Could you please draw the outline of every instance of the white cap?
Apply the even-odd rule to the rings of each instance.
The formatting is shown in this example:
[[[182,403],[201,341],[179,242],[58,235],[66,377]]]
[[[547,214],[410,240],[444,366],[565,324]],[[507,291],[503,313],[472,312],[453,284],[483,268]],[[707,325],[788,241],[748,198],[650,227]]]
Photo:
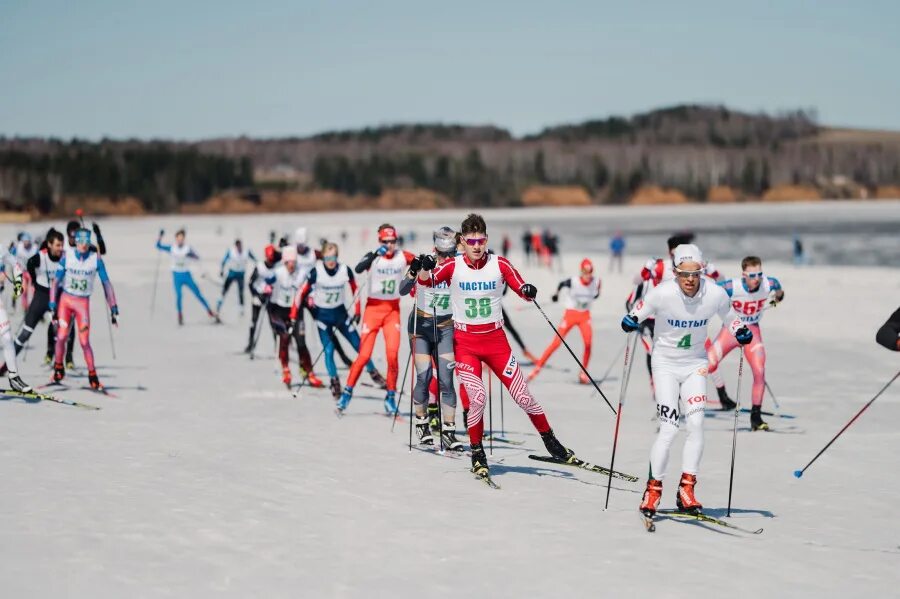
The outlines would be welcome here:
[[[292,246],[286,246],[281,249],[282,254],[281,261],[284,263],[296,261],[298,253],[296,248]]]
[[[702,266],[704,263],[702,253],[696,245],[692,244],[682,244],[677,246],[674,250],[672,259],[674,266],[678,267],[682,262],[696,262]]]
[[[294,241],[296,244],[305,245],[307,242],[307,227],[298,227],[294,233]]]

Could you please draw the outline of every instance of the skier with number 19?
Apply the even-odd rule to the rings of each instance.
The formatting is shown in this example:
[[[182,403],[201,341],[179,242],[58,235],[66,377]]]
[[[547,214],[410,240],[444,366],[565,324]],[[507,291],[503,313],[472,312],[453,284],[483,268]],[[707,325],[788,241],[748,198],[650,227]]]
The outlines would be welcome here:
[[[708,361],[705,349],[708,322],[716,314],[741,345],[751,342],[753,335],[736,314],[725,291],[704,276],[702,254],[695,244],[683,244],[674,248],[672,262],[674,279],[664,281],[647,293],[622,320],[622,329],[627,332],[640,331],[642,321],[655,315],[656,321],[653,337],[652,365],[659,430],[650,455],[650,474],[639,510],[647,517],[654,516],[659,504],[671,446],[678,431],[680,417],[684,417],[688,435],[683,448],[682,473],[676,499],[678,510],[697,513],[703,508],[694,493],[704,443],[703,427],[706,402]]]
[[[370,360],[378,332],[382,332],[384,338],[387,367],[386,395],[384,401],[385,412],[392,415],[396,410],[396,387],[399,370],[400,320],[400,295],[399,284],[408,265],[412,262],[414,255],[397,247],[398,237],[396,229],[391,224],[382,224],[378,229],[379,247],[365,255],[355,268],[357,275],[369,270],[368,297],[362,319],[361,341],[359,353],[352,365],[337,408],[338,416],[344,412],[351,401],[354,387],[364,367]]]
[[[561,461],[570,462],[576,456],[556,438],[540,404],[531,393],[503,329],[501,302],[504,283],[514,292],[528,302],[538,295],[535,286],[525,282],[508,260],[487,251],[488,236],[486,223],[480,215],[470,214],[462,223],[460,230],[464,254],[437,266],[434,257],[424,257],[418,276],[419,284],[428,286],[449,284],[454,326],[456,374],[471,400],[467,423],[472,452],[472,471],[480,478],[489,480],[489,467],[482,443],[484,426],[483,421],[486,392],[481,376],[483,362],[496,374],[513,399],[528,415],[550,454]]]

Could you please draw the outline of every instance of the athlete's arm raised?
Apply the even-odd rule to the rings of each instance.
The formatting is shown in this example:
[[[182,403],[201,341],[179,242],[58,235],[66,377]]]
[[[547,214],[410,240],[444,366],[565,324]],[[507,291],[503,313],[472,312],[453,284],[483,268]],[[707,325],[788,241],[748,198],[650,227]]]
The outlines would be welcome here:
[[[451,281],[455,268],[456,260],[448,260],[435,269],[434,264],[435,260],[432,256],[427,255],[424,257],[422,269],[418,274],[418,281],[425,286],[430,286],[439,284]]]

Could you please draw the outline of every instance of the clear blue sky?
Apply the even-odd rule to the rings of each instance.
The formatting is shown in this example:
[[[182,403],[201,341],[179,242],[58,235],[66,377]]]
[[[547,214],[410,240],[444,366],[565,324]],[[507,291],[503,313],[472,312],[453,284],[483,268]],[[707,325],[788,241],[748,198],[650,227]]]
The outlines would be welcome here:
[[[899,129],[900,1],[669,2],[519,2],[339,1],[177,2],[166,0],[70,1],[2,0],[0,6],[0,135],[155,137],[186,139],[246,134],[256,136],[304,135],[330,129],[413,121],[495,124],[522,135],[549,125],[633,112],[684,102],[713,102],[751,111],[815,107],[823,124]]]

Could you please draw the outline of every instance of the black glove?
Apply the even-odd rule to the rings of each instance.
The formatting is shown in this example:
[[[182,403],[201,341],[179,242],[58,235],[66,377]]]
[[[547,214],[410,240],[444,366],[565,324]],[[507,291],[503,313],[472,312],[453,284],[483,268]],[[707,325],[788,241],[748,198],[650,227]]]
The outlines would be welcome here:
[[[559,299],[559,295],[558,294],[554,294],[551,298],[552,302],[556,303]]]
[[[419,255],[410,262],[409,269],[410,274],[414,277],[418,274],[419,270],[421,270],[422,266],[422,260],[425,255]]]
[[[165,233],[164,229],[160,229],[159,233],[159,237],[161,238],[163,237]]]
[[[527,283],[522,286],[521,291],[522,296],[529,300],[535,299],[537,294],[537,290],[535,286],[529,283]]]
[[[741,345],[745,345],[751,342],[753,338],[753,333],[745,326],[741,326],[735,333],[735,338]]]
[[[421,260],[422,264],[422,270],[429,272],[433,270],[437,265],[435,257],[431,255],[423,255]]]

